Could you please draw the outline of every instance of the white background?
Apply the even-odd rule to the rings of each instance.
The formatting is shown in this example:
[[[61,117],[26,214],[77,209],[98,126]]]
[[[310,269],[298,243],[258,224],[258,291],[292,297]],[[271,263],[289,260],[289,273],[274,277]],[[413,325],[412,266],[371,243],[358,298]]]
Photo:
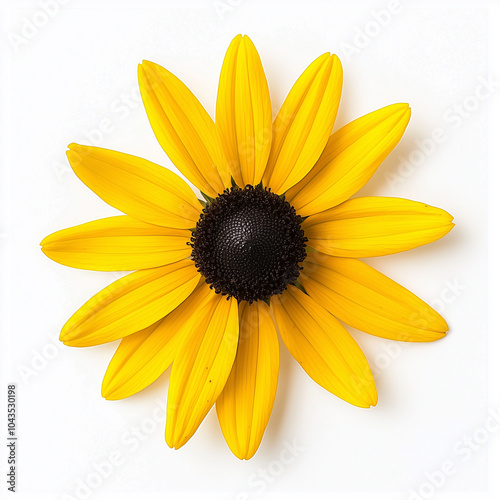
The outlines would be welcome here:
[[[498,2],[416,1],[268,1],[242,0],[170,1],[59,1],[57,10],[45,15],[41,1],[2,1],[2,220],[2,395],[8,382],[18,383],[18,498],[122,498],[142,492],[140,497],[225,499],[294,498],[493,498],[499,433],[484,431],[486,419],[499,412],[496,378],[498,325],[488,305],[488,277],[497,271],[495,241],[488,239],[488,213],[490,209],[490,239],[496,222],[499,71],[496,33],[499,28]],[[379,393],[379,405],[369,410],[354,408],[311,382],[282,346],[280,379],[275,407],[261,448],[250,462],[238,461],[226,447],[213,410],[189,443],[177,452],[164,443],[164,407],[169,372],[144,391],[124,401],[107,402],[99,396],[102,377],[118,342],[85,350],[65,347],[56,340],[62,324],[84,301],[119,275],[67,269],[45,258],[38,248],[43,237],[56,230],[116,213],[76,179],[66,163],[65,150],[70,142],[93,144],[141,156],[175,170],[154,137],[137,94],[136,67],[145,58],[169,68],[191,88],[213,117],[219,73],[226,47],[236,33],[249,34],[259,50],[267,74],[275,113],[300,72],[317,56],[328,51],[338,53],[344,67],[344,89],[336,128],[359,116],[393,102],[410,102],[412,117],[407,134],[360,194],[406,197],[441,207],[455,215],[457,227],[441,241],[406,253],[370,260],[373,265],[412,290],[443,313],[452,330],[444,340],[428,344],[399,344],[352,331],[371,363]],[[452,470],[442,481],[437,472],[450,461]],[[445,135],[440,144],[430,143],[437,128]],[[114,459],[113,471],[95,470]],[[2,443],[2,477],[7,467]],[[488,92],[482,80],[495,82]],[[1,497],[8,493],[2,478]],[[295,445],[295,455],[283,451]]]

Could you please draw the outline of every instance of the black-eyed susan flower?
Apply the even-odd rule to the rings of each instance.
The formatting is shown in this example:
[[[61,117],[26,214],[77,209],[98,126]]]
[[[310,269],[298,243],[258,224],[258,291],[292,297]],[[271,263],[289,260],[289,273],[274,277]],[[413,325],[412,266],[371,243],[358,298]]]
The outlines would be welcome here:
[[[181,173],[201,191],[205,201],[200,201],[185,181],[167,169],[140,158],[100,148],[70,144],[67,158],[78,177],[104,201],[126,214],[94,221],[51,234],[42,241],[43,252],[52,259],[67,266],[100,271],[132,271],[93,296],[64,325],[60,338],[67,346],[86,347],[122,339],[107,369],[102,386],[102,395],[111,401],[128,397],[148,386],[172,364],[167,403],[166,440],[170,447],[181,448],[192,436],[215,403],[223,435],[234,455],[249,460],[258,448],[272,410],[278,381],[279,361],[278,334],[301,367],[322,387],[355,406],[367,408],[377,403],[377,393],[368,362],[360,348],[340,321],[378,337],[407,341],[432,341],[443,337],[448,328],[443,318],[415,295],[357,258],[381,256],[407,250],[441,238],[453,228],[452,217],[441,209],[405,199],[382,197],[352,197],[369,179],[399,141],[410,119],[408,104],[394,104],[367,114],[331,134],[341,97],[342,67],[336,55],[324,54],[310,64],[291,89],[273,122],[267,80],[258,54],[249,37],[236,36],[224,58],[218,92],[215,123],[189,89],[177,77],[160,66],[146,61],[139,65],[139,83],[148,118],[160,144]]]

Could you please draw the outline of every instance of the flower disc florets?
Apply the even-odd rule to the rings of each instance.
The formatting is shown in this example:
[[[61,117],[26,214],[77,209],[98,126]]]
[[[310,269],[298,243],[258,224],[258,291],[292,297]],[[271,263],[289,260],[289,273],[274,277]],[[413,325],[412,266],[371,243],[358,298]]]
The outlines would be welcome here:
[[[290,204],[283,198],[262,187],[248,185],[243,189],[236,187],[226,190],[204,208],[191,238],[192,254],[197,269],[216,292],[250,302],[266,299],[273,295],[282,293],[290,283],[296,280],[300,273],[300,264],[306,257],[306,238],[300,226],[301,218]]]

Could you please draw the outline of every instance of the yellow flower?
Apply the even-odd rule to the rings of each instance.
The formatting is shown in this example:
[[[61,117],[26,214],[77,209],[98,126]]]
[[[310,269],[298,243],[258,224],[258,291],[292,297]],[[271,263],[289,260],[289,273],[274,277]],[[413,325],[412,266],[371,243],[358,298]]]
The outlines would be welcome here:
[[[327,390],[355,406],[368,407],[377,404],[377,392],[367,359],[339,320],[362,331],[388,339],[419,342],[441,339],[449,327],[439,314],[413,294],[357,258],[381,256],[414,248],[442,237],[453,228],[452,217],[443,210],[410,200],[384,197],[349,198],[363,186],[402,137],[411,115],[408,104],[393,104],[363,116],[331,134],[341,97],[342,67],[336,55],[325,54],[313,61],[293,86],[273,122],[267,80],[258,53],[248,36],[233,39],[224,59],[218,91],[215,123],[189,89],[166,69],[145,60],[139,67],[139,83],[146,111],[158,141],[177,168],[202,192],[206,201],[200,201],[183,180],[169,170],[140,158],[101,148],[71,144],[67,156],[76,175],[105,202],[127,214],[94,221],[54,233],[42,241],[42,251],[58,263],[77,268],[104,271],[132,271],[93,296],[64,325],[60,338],[68,346],[86,347],[122,339],[103,378],[102,395],[111,400],[126,398],[148,386],[172,364],[167,406],[166,444],[178,449],[190,439],[214,404],[224,437],[233,453],[241,459],[250,459],[258,449],[274,404],[279,372],[278,330],[286,346],[309,376]]]

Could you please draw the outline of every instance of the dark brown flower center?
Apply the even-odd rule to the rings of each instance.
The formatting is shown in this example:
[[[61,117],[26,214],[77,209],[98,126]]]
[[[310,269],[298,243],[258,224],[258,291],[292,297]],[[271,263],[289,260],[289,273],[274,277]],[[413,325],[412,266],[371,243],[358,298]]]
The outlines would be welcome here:
[[[250,302],[266,299],[273,295],[282,293],[288,285],[297,279],[301,269],[300,264],[306,257],[305,247],[307,239],[300,225],[301,217],[297,215],[294,208],[283,198],[260,186],[247,186],[243,189],[236,187],[226,190],[204,208],[191,238],[192,256],[198,270],[216,292]]]

